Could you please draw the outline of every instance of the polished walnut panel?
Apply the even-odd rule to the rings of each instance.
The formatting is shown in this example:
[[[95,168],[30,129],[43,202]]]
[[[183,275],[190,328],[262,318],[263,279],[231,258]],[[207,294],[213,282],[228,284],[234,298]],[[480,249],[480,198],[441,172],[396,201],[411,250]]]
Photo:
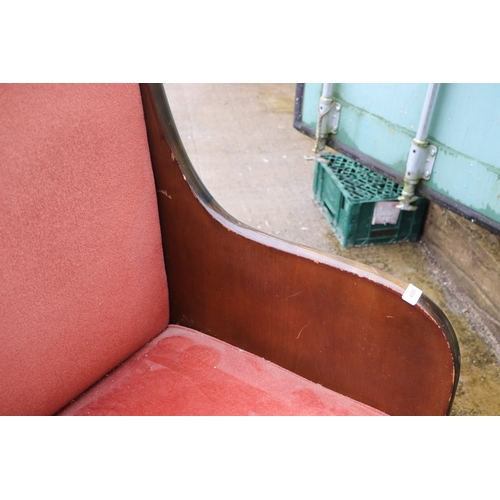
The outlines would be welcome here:
[[[443,415],[449,413],[458,378],[459,364],[458,346],[452,327],[438,308],[424,295],[415,307],[401,299],[406,283],[356,263],[282,241],[247,227],[230,216],[214,201],[197,176],[181,143],[161,85],[143,85],[141,88],[157,190],[170,298],[171,322],[199,330],[271,361],[287,369],[333,390],[393,415]]]

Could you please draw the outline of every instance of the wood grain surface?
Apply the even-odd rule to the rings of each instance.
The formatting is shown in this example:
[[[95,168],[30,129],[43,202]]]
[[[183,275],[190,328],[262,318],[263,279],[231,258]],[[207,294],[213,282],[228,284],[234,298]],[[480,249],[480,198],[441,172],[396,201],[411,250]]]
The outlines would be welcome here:
[[[157,190],[170,299],[171,322],[199,330],[273,362],[319,384],[393,415],[444,415],[449,413],[458,381],[460,360],[457,340],[448,320],[432,301],[423,295],[415,307],[400,298],[408,284],[375,270],[354,262],[283,241],[248,227],[231,217],[216,203],[200,181],[183,147],[175,126],[162,84],[141,85],[148,135]]]

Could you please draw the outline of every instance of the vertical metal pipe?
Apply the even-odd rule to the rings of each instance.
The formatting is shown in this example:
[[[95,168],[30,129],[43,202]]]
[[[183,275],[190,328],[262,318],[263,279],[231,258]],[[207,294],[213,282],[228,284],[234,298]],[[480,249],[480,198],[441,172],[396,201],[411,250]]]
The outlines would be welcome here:
[[[333,91],[333,83],[323,83],[322,92],[322,98],[324,99],[328,99],[332,97]]]
[[[416,198],[414,195],[416,186],[422,178],[429,179],[437,150],[434,146],[429,146],[428,139],[428,135],[440,84],[436,83],[429,83],[423,106],[416,136],[412,141],[406,167],[403,190],[399,198],[400,202],[397,206],[402,210],[412,211],[418,208],[411,204]]]
[[[429,83],[424,103],[418,128],[415,139],[420,142],[427,142],[428,134],[436,100],[440,84],[438,83]]]
[[[312,152],[318,154],[324,149],[328,136],[331,132],[330,129],[328,117],[333,105],[333,83],[323,83],[322,90],[322,94],[320,100],[316,133],[316,142]]]

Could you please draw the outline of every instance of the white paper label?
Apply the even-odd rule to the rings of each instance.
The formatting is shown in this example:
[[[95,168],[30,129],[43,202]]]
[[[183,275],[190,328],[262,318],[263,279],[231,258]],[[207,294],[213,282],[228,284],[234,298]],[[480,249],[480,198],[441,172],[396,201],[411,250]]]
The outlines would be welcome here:
[[[400,213],[400,209],[395,207],[400,203],[396,201],[397,202],[379,202],[375,203],[372,221],[372,225],[379,224],[385,225],[390,224],[394,225],[397,224]]]
[[[402,296],[403,300],[404,300],[414,306],[418,301],[421,295],[422,295],[422,291],[418,288],[411,284],[410,283]]]

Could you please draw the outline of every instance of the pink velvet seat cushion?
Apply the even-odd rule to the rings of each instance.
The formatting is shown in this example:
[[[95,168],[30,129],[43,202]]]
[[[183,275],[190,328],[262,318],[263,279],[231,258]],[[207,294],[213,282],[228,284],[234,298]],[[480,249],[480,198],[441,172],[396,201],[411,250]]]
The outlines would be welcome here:
[[[320,386],[263,359],[209,336],[187,328],[171,325],[160,335],[61,412],[62,415],[290,415],[383,415],[382,412]]]
[[[23,85],[0,85],[0,415],[36,415],[53,414],[167,327],[169,316],[167,287],[155,189],[139,85],[123,85]]]

